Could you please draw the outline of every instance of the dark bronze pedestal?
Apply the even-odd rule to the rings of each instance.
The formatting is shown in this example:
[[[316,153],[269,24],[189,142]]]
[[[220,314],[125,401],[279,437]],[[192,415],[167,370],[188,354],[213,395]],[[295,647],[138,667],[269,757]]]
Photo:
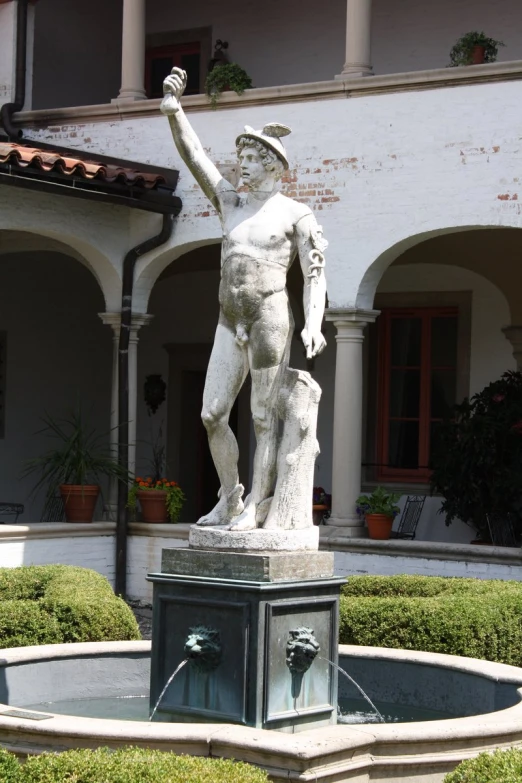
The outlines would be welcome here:
[[[162,572],[148,577],[154,584],[151,691],[151,710],[170,676],[185,657],[191,656],[166,691],[156,712],[155,720],[175,722],[226,722],[285,731],[298,731],[335,723],[337,718],[337,671],[327,661],[337,662],[339,592],[343,579],[333,577],[333,554],[316,552],[257,554],[172,549],[163,551]]]

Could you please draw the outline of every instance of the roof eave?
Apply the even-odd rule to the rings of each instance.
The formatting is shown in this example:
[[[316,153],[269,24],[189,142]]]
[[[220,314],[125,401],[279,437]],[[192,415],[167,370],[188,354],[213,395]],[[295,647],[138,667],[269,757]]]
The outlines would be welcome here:
[[[31,168],[22,169],[10,163],[0,163],[0,184],[8,185],[57,195],[77,197],[100,203],[109,203],[155,213],[179,215],[182,205],[181,199],[174,195],[171,184],[151,189],[107,182],[54,172],[46,172]]]

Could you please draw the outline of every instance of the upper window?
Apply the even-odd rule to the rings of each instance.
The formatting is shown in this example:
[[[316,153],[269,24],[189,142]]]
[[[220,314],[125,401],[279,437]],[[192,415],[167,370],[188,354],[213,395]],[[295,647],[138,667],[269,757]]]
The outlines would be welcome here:
[[[146,54],[146,63],[145,86],[148,98],[163,98],[163,81],[175,66],[182,68],[187,74],[187,83],[185,94],[196,94],[200,92],[201,47],[200,41],[185,43],[179,43],[163,46],[148,48]]]
[[[379,387],[377,463],[379,481],[426,481],[430,474],[430,455],[438,424],[449,416],[456,401],[457,383],[458,311],[456,307],[384,309],[379,318]]]

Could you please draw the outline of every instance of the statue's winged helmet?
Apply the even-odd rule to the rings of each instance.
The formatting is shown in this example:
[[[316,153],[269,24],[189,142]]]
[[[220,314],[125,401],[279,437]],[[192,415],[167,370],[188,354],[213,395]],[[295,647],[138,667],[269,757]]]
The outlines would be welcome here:
[[[279,123],[268,123],[260,130],[256,130],[250,126],[246,125],[243,133],[238,136],[236,140],[236,146],[242,138],[253,139],[260,142],[275,153],[282,162],[286,170],[289,166],[285,148],[280,139],[285,136],[291,133],[291,129],[287,126]]]

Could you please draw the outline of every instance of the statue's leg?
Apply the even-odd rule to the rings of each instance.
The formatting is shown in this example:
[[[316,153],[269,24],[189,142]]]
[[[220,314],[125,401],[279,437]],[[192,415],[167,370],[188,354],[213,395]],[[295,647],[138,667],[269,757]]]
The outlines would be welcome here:
[[[219,501],[212,511],[198,520],[198,525],[206,526],[226,524],[243,511],[242,497],[243,487],[239,484],[238,469],[238,448],[236,439],[228,423],[230,412],[248,372],[248,360],[246,350],[237,344],[234,333],[222,316],[217,328],[212,352],[207,371],[203,399],[202,420],[208,434],[209,446],[220,481]]]
[[[252,385],[251,400],[252,417],[256,436],[256,451],[254,457],[252,488],[244,512],[231,524],[230,529],[241,530],[256,528],[256,512],[258,505],[272,494],[275,481],[279,423],[277,409],[277,402],[281,380],[288,365],[290,347],[294,323],[285,291],[273,295],[265,301],[261,317],[255,322],[250,331],[249,352]]]

